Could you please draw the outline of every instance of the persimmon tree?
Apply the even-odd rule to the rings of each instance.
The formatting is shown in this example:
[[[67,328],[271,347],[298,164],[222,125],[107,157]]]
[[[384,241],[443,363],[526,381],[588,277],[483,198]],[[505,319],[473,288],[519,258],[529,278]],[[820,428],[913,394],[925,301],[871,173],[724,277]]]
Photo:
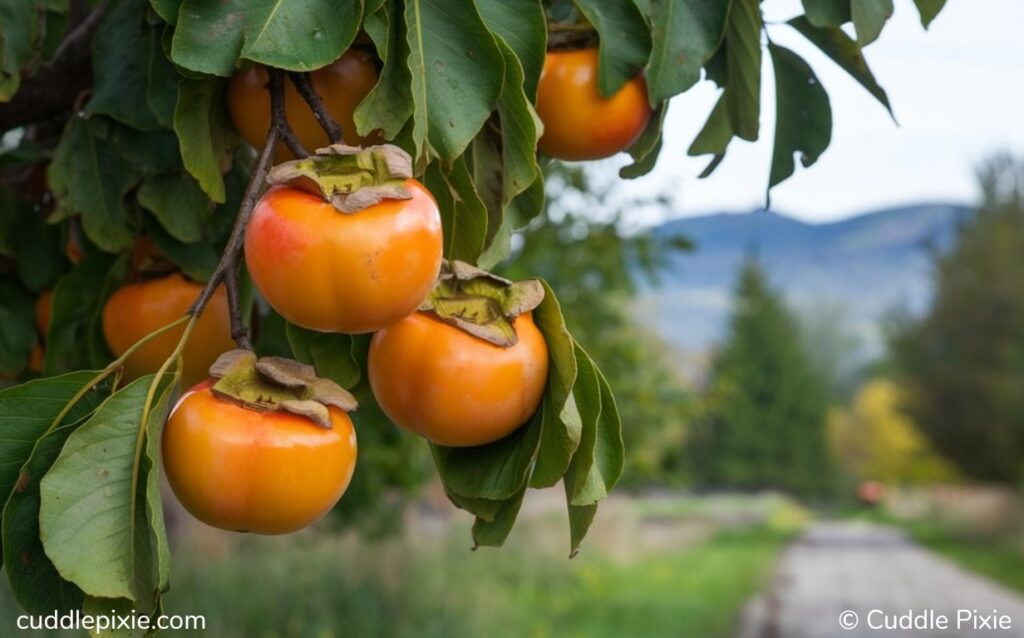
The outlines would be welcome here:
[[[777,111],[769,189],[815,161],[830,143],[832,119],[828,95],[807,62],[769,38],[773,29],[794,29],[810,40],[888,108],[888,101],[861,52],[878,37],[893,9],[892,0],[804,0],[805,13],[784,24],[765,25],[756,0],[279,0],[25,0],[0,4],[0,322],[0,371],[11,386],[0,393],[0,484],[4,565],[15,597],[29,611],[122,609],[155,615],[169,583],[169,556],[159,485],[161,434],[182,387],[183,362],[220,355],[204,351],[216,338],[195,339],[211,304],[227,304],[229,333],[241,350],[261,350],[272,327],[285,325],[257,292],[242,262],[247,226],[270,181],[306,191],[357,219],[364,207],[409,197],[401,180],[415,178],[431,193],[439,213],[445,266],[424,312],[499,348],[515,341],[514,318],[530,312],[548,351],[546,382],[535,410],[511,435],[483,445],[432,448],[437,472],[453,504],[475,515],[473,538],[478,545],[502,545],[529,489],[564,484],[573,554],[623,467],[622,426],[611,387],[564,321],[554,291],[536,279],[522,288],[482,272],[508,258],[512,235],[542,209],[545,196],[539,138],[577,125],[588,158],[626,150],[634,159],[620,174],[633,179],[650,171],[660,156],[711,155],[707,175],[723,160],[731,139],[758,140],[762,107]],[[408,482],[403,457],[418,441],[392,426],[374,399],[366,367],[371,335],[322,332],[287,323],[284,330],[292,362],[234,355],[218,367],[219,384],[241,377],[273,387],[252,399],[249,387],[222,386],[218,395],[259,409],[286,409],[322,428],[329,406],[350,406],[361,449],[354,486],[371,499],[375,487]],[[104,309],[115,291],[169,277],[196,284],[189,306],[114,356],[111,340],[137,323],[131,315],[107,320]],[[662,147],[661,128],[670,101],[703,79],[717,83],[722,95],[689,150]],[[538,107],[538,93],[562,95],[544,66],[552,53],[597,51],[558,59],[582,66],[589,85],[565,89],[565,99]],[[330,70],[352,55],[368,64],[363,89],[338,89]],[[777,103],[761,105],[762,59],[771,58]],[[941,9],[943,0],[915,0],[925,27]],[[156,350],[163,354],[140,375],[128,363]],[[436,379],[457,405],[466,387]],[[315,297],[310,280],[287,282]],[[342,142],[379,146],[358,153]],[[635,130],[617,130],[627,118]],[[541,145],[557,156],[559,144]]]

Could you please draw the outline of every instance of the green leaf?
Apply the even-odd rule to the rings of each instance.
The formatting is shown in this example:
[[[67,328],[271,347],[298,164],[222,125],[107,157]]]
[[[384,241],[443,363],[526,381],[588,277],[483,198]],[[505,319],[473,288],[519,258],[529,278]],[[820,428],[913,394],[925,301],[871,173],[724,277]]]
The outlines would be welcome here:
[[[39,440],[54,426],[67,425],[82,418],[98,405],[99,392],[89,392],[68,414],[60,424],[53,424],[54,420],[72,397],[97,375],[97,371],[79,371],[64,375],[33,380],[23,384],[0,390],[0,497],[6,502],[19,480],[22,467],[30,458]]]
[[[572,457],[580,442],[582,425],[572,391],[577,375],[576,359],[573,341],[566,327],[558,301],[549,285],[542,281],[545,292],[544,302],[534,311],[534,320],[544,337],[548,347],[549,355],[548,379],[545,393],[541,439],[536,463],[530,482],[531,487],[551,487],[560,480],[568,468]]]
[[[18,235],[15,229],[21,215],[21,210],[25,204],[20,195],[11,187],[5,184],[0,184],[0,255],[13,259],[18,241]],[[0,169],[3,169],[3,155],[0,155]],[[14,166],[24,166],[19,163]]]
[[[227,0],[220,2],[205,0],[183,0],[174,32],[171,56],[174,62],[190,70],[213,75],[227,76],[234,73],[241,58],[271,66],[296,71],[309,71],[325,66],[339,57],[354,39],[362,18],[362,3],[358,0],[276,0],[272,2],[254,3],[247,0]]]
[[[533,183],[522,193],[513,199],[505,208],[502,215],[501,223],[490,240],[488,246],[478,259],[477,263],[481,268],[490,269],[508,257],[511,247],[511,238],[513,230],[524,226],[543,210],[545,199],[545,192],[543,171],[539,171]]]
[[[83,615],[114,617],[128,617],[134,614],[150,616],[150,614],[137,614],[134,603],[130,600],[122,598],[115,599],[96,597],[85,595],[81,610]],[[155,634],[147,633],[140,629],[133,630],[129,628],[114,626],[102,632],[94,630],[88,632],[89,638],[144,638]]]
[[[362,366],[356,358],[354,339],[351,335],[311,331],[289,323],[286,327],[287,339],[295,360],[315,366],[318,375],[333,380],[345,389],[352,389],[359,383],[362,376]]]
[[[5,279],[0,279],[0,324],[3,328],[0,332],[0,372],[9,375],[16,375],[21,373],[27,365],[31,349],[37,342],[34,312],[34,302],[31,296],[13,282]]]
[[[386,0],[375,12],[370,13],[368,8],[364,28],[375,44],[378,54],[382,61],[382,69],[377,83],[355,110],[354,119],[359,135],[368,135],[375,130],[381,130],[386,140],[393,140],[412,116],[413,106],[410,90],[411,77],[407,63],[409,54],[402,11],[397,0]]]
[[[14,221],[14,240],[13,250],[18,276],[28,289],[38,292],[53,285],[64,267],[64,238],[59,226],[48,224],[43,213],[30,204],[14,196],[11,201],[16,217]]]
[[[529,422],[501,440],[481,446],[466,448],[456,448],[433,445],[434,459],[446,491],[459,497],[503,501],[513,497],[526,485],[529,472],[537,450],[543,415],[543,408]]]
[[[518,62],[520,79],[511,83],[513,85],[521,84],[530,103],[535,99],[540,75],[545,61],[547,38],[547,26],[544,11],[540,0],[477,0],[476,4],[484,21],[492,32],[506,44]],[[510,62],[509,52],[505,52],[506,69]],[[506,76],[506,89],[510,84],[509,80]]]
[[[712,81],[720,88],[724,88],[728,82],[728,54],[727,37],[726,43],[717,50],[705,64],[705,79]],[[726,33],[728,38],[728,28]]]
[[[574,344],[578,372],[573,392],[581,419],[581,435],[579,444],[564,478],[568,504],[586,505],[595,503],[607,494],[595,495],[595,498],[581,498],[586,479],[594,464],[597,439],[598,424],[602,416],[601,389],[598,378],[598,372],[594,363],[578,344]]]
[[[625,451],[622,437],[620,416],[609,384],[587,354],[577,346],[577,361],[580,372],[574,389],[583,422],[583,429],[580,445],[565,476],[568,500],[571,506],[585,506],[594,505],[606,497],[617,483],[623,471]]]
[[[149,34],[149,50],[147,74],[146,101],[148,107],[161,127],[173,129],[179,82],[181,77],[176,68],[167,57],[162,45],[163,31],[156,29],[152,29]]]
[[[725,95],[730,89],[727,87],[710,114],[705,124],[692,143],[688,150],[688,155],[695,156],[710,154],[714,156],[710,163],[700,175],[701,179],[709,176],[721,162],[725,156],[728,145],[735,135],[727,109],[727,99]]]
[[[44,26],[44,33],[40,34],[38,52],[41,59],[50,61],[67,34],[70,15],[70,0],[43,0],[39,8],[44,10],[39,22]]]
[[[102,388],[89,389],[58,424],[54,422],[67,403],[99,374],[94,371],[80,371],[61,376],[35,380],[0,392],[0,493],[5,502],[3,513],[3,555],[12,558],[6,566],[12,592],[20,604],[31,613],[48,613],[54,610],[68,611],[81,605],[81,593],[79,589],[61,578],[44,552],[39,538],[38,517],[40,480],[53,463],[68,436],[100,403],[105,395]]]
[[[473,179],[467,168],[465,157],[459,157],[452,165],[449,173],[437,162],[430,164],[424,176],[424,182],[437,201],[441,213],[443,232],[446,242],[444,254],[447,259],[475,263],[483,249],[487,231],[487,210],[476,189]]]
[[[857,36],[857,42],[860,47],[866,46],[877,39],[888,20],[893,14],[894,8],[892,0],[851,0],[851,14]]]
[[[570,527],[570,535],[571,545],[570,558],[573,558],[578,553],[580,545],[587,533],[595,517],[597,509],[597,505],[581,506],[570,505],[568,507]],[[568,486],[564,487],[568,490]]]
[[[136,591],[152,597],[152,606],[147,605],[148,600],[142,602],[141,609],[151,614],[158,609],[160,594],[167,591],[170,585],[170,553],[163,511],[160,475],[160,445],[163,427],[173,407],[179,392],[179,375],[159,391],[145,427],[144,450],[140,460],[140,493],[137,498],[145,503],[137,503],[140,517],[146,517],[137,523],[135,552],[142,558],[136,562]]]
[[[80,213],[87,238],[106,252],[119,252],[132,246],[133,234],[124,200],[126,194],[138,181],[140,177],[136,166],[129,162],[101,137],[102,124],[80,117],[73,117],[68,124],[48,170],[48,180],[59,207],[68,214]]]
[[[137,506],[138,518],[133,552],[140,559],[136,561],[134,586],[139,595],[137,599],[84,596],[83,613],[125,616],[144,615],[152,619],[162,613],[161,595],[169,588],[169,576],[170,558],[162,507],[158,464],[160,432],[164,420],[169,412],[176,389],[176,383],[166,385],[154,404],[153,415],[148,422],[144,453],[140,459],[141,474],[145,476],[145,482],[140,478]],[[142,638],[150,633],[129,628],[115,627],[105,632],[94,634],[99,638]]]
[[[46,551],[62,577],[76,584],[89,596],[132,599],[140,610],[151,610],[156,604],[155,598],[166,585],[164,529],[153,529],[158,515],[150,509],[160,501],[155,477],[155,445],[147,445],[146,439],[159,437],[161,425],[166,417],[176,382],[160,384],[148,419],[143,423],[144,408],[154,376],[148,375],[129,384],[102,403],[92,417],[71,434],[54,464],[41,482],[40,535]]]
[[[152,177],[143,182],[137,193],[138,202],[153,214],[170,235],[184,242],[197,242],[202,236],[203,225],[211,211],[211,203],[195,180],[186,174],[179,173]]]
[[[181,6],[183,0],[150,0],[150,4],[159,17],[170,25],[174,25],[177,21]]]
[[[131,162],[141,173],[169,173],[184,170],[177,137],[173,131],[164,129],[154,132],[144,132],[111,122],[105,127],[105,138],[127,162]]]
[[[509,254],[512,231],[510,221],[506,219],[505,185],[507,178],[507,172],[504,168],[504,156],[503,132],[499,117],[493,117],[474,140],[471,149],[467,154],[472,160],[472,174],[476,190],[484,204],[487,212],[485,246],[476,262],[480,267],[487,269],[502,259]],[[531,155],[536,156],[535,152],[531,150]],[[503,49],[508,47],[502,42]]]
[[[505,501],[492,500],[488,499],[463,497],[446,491],[446,495],[453,504],[457,507],[473,514],[476,518],[491,522],[495,520],[501,508]]]
[[[921,24],[926,30],[932,22],[942,10],[946,4],[946,0],[914,0],[920,15]]]
[[[761,36],[762,24],[759,0],[733,0],[726,40],[726,55],[729,90],[725,93],[727,110],[736,136],[749,141],[757,141],[759,128],[761,72]]]
[[[160,124],[148,106],[147,93],[150,79],[149,68],[152,29],[144,23],[150,6],[146,0],[123,0],[114,4],[105,12],[94,37],[92,62],[94,79],[91,97],[85,107],[85,112],[91,115],[102,114],[131,127],[142,130],[156,130]]]
[[[656,165],[662,146],[662,131],[665,117],[667,113],[669,102],[666,100],[658,105],[641,135],[627,151],[633,159],[633,164],[622,167],[619,172],[620,177],[626,179],[633,179],[648,174]]]
[[[265,9],[265,17],[261,17],[251,2],[245,4],[243,13],[249,23],[240,57],[270,66],[299,71],[314,70],[333,62],[352,44],[362,21],[362,0],[307,0],[291,2],[278,0]]]
[[[497,105],[505,71],[503,55],[483,21],[473,0],[407,0],[405,10],[406,35],[410,53],[408,58],[414,107],[412,136],[417,160],[434,153],[449,162],[461,155]]]
[[[234,139],[226,108],[222,87],[217,80],[210,78],[199,80],[185,80],[180,85],[174,119],[174,128],[178,138],[182,160],[186,169],[199,183],[204,192],[215,202],[223,202],[225,198],[223,174],[230,165]]]
[[[17,91],[20,85],[20,72],[29,60],[40,43],[39,12],[33,1],[0,1],[0,103],[9,101]]]
[[[816,27],[837,27],[851,20],[851,0],[803,0],[803,5],[807,20]]]
[[[651,104],[657,104],[692,87],[700,78],[700,70],[723,42],[731,0],[650,0],[650,12],[652,51],[647,67],[647,77],[648,91]]]
[[[207,281],[219,261],[221,250],[220,245],[204,237],[201,241],[183,242],[169,234],[165,229],[154,217],[147,215],[144,219],[144,232],[155,244],[161,255],[177,266],[188,277],[197,281]]]
[[[506,74],[498,109],[501,132],[502,195],[500,200],[503,210],[514,199],[532,185],[541,171],[537,163],[536,144],[540,134],[539,120],[527,95],[522,70],[512,49],[503,40],[499,42],[506,60]]]
[[[626,82],[637,76],[647,63],[651,53],[650,29],[636,5],[630,0],[573,0],[574,4],[599,33],[598,89],[606,98],[618,92]]]
[[[792,51],[776,45],[769,45],[776,81],[776,125],[775,140],[769,184],[769,189],[785,180],[794,172],[794,153],[801,152],[801,164],[805,167],[811,166],[828,146],[831,140],[832,118],[828,95],[818,79],[806,62]]]
[[[503,501],[497,502],[497,506],[489,518],[477,516],[472,528],[472,536],[475,544],[474,548],[484,546],[499,547],[503,545],[513,526],[520,510],[526,490],[526,484],[515,495]]]
[[[819,28],[814,26],[805,18],[799,17],[788,22],[792,26],[853,77],[880,102],[884,105],[892,116],[892,110],[886,92],[877,82],[856,42],[841,29],[834,27]]]
[[[88,256],[70,272],[60,280],[54,289],[50,322],[45,353],[44,370],[48,376],[77,369],[102,367],[112,359],[102,331],[102,311],[107,298],[124,279],[127,269],[127,258],[98,253]]]
[[[487,223],[484,253],[489,253],[487,260],[500,259],[508,254],[514,216],[507,214],[511,202],[537,181],[541,171],[537,164],[536,145],[540,128],[533,107],[525,93],[522,68],[516,55],[502,37],[498,35],[498,41],[506,60],[506,74],[498,109],[498,115],[481,132],[474,141],[472,149],[473,175],[475,187],[487,209]]]

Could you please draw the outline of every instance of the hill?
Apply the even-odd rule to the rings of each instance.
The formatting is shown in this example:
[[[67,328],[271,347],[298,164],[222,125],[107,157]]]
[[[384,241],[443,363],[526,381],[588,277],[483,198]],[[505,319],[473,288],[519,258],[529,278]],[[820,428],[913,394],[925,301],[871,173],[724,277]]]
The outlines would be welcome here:
[[[774,286],[783,293],[800,316],[814,328],[853,338],[857,358],[863,360],[882,351],[884,317],[897,309],[918,314],[930,299],[929,249],[948,246],[958,220],[971,213],[968,207],[941,203],[930,203],[879,210],[830,223],[811,224],[773,212],[722,213],[672,220],[652,230],[659,236],[686,235],[696,244],[693,252],[674,254],[658,286],[645,287],[639,306],[646,321],[686,357],[703,358],[725,332],[731,299],[731,291],[739,265],[747,254],[754,254],[762,262]]]

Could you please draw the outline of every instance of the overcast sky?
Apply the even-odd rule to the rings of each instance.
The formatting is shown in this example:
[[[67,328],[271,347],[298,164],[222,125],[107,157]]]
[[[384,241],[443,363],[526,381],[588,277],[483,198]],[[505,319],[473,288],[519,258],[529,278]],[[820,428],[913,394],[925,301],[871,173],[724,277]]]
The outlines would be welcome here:
[[[974,166],[992,152],[1003,148],[1024,155],[1024,0],[951,0],[926,33],[911,0],[896,0],[896,12],[877,41],[866,49],[866,57],[881,85],[887,90],[899,127],[882,106],[848,75],[784,24],[768,27],[774,41],[800,53],[813,67],[830,94],[834,125],[831,146],[811,169],[797,168],[796,174],[772,192],[772,209],[811,221],[828,221],[891,205],[925,201],[972,202],[975,198]],[[686,157],[685,152],[718,97],[714,84],[705,81],[672,101],[665,129],[666,141],[658,167],[648,176],[623,185],[622,195],[676,194],[672,212],[647,212],[642,222],[654,224],[666,216],[685,216],[725,210],[749,210],[763,205],[774,131],[774,87],[769,75],[763,83],[761,142],[732,141],[725,160],[708,180],[696,179],[708,159]],[[801,12],[799,0],[766,0],[766,20],[782,20]],[[626,163],[621,157],[607,162],[606,168]]]

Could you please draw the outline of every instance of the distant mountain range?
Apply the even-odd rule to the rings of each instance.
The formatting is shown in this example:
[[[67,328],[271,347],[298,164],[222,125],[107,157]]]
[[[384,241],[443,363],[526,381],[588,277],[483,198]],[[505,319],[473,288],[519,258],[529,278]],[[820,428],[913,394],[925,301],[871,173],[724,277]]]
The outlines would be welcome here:
[[[896,308],[919,314],[926,306],[931,293],[929,247],[948,247],[958,221],[972,212],[966,206],[932,203],[880,210],[829,223],[811,224],[772,212],[724,213],[668,221],[653,231],[661,237],[684,235],[694,242],[695,250],[674,255],[658,287],[647,287],[641,296],[640,309],[645,321],[691,362],[705,357],[725,332],[737,270],[748,253],[758,257],[774,286],[783,293],[793,309],[810,323],[837,322],[836,328],[855,336],[860,357],[867,358],[882,351],[882,320]]]

